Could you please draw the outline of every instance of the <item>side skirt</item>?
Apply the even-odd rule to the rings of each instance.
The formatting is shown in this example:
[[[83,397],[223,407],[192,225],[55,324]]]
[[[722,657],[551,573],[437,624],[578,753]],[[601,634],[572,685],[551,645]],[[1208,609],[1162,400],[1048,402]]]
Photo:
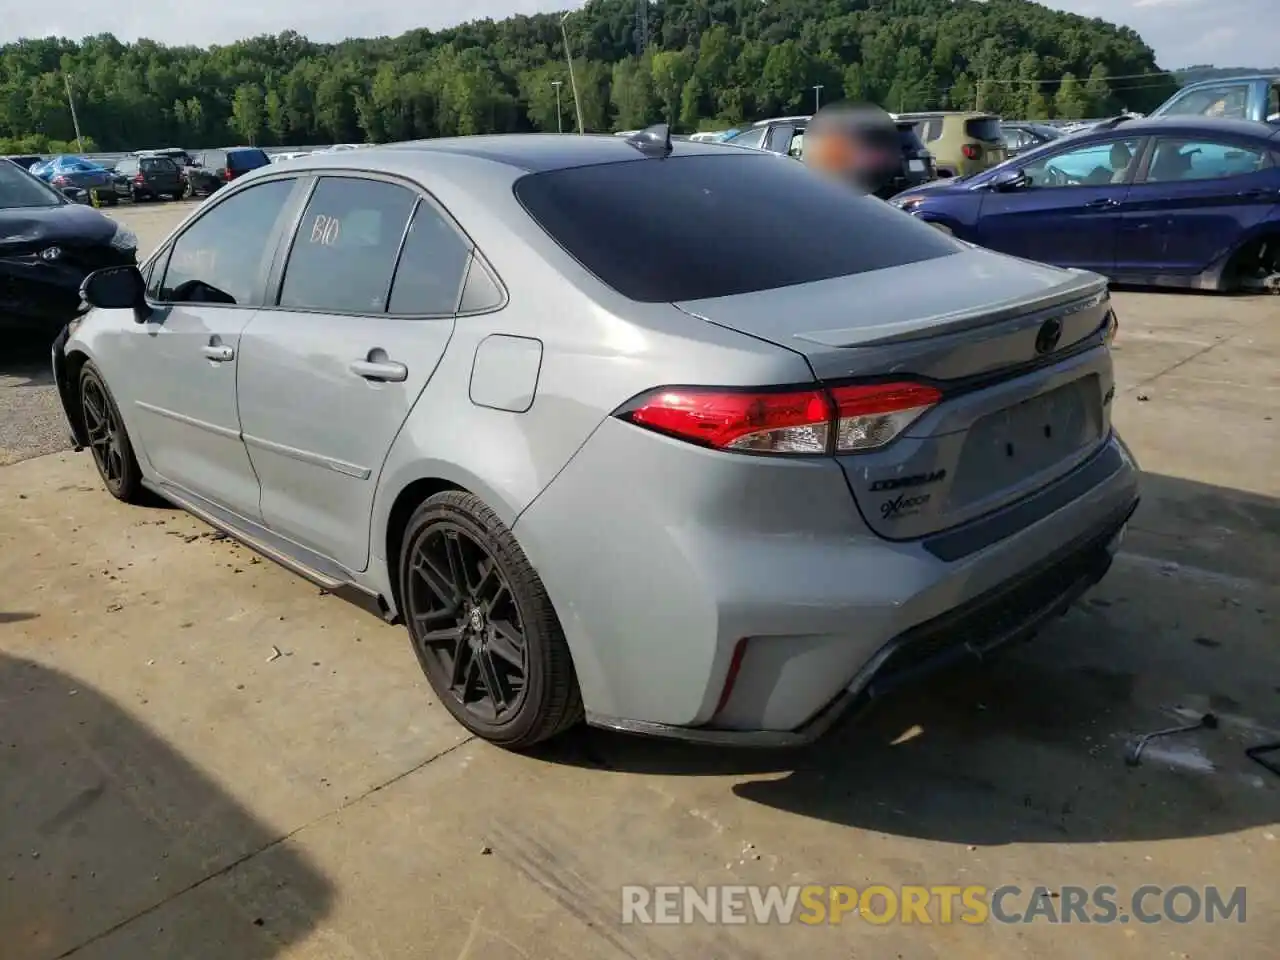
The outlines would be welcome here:
[[[349,574],[323,558],[261,526],[236,515],[170,484],[144,479],[142,484],[150,491],[236,540],[255,552],[314,584],[326,593],[336,596],[388,622],[396,620],[385,600],[379,595],[352,581]]]

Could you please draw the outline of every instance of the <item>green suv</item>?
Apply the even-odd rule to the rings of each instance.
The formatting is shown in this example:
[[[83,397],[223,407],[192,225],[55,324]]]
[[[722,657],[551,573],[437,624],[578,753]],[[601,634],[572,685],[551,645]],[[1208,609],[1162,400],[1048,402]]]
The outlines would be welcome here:
[[[940,111],[934,112],[899,114],[897,120],[916,122],[919,135],[935,159],[937,175],[941,178],[974,175],[1004,161],[1008,155],[999,117],[985,112],[957,112]]]

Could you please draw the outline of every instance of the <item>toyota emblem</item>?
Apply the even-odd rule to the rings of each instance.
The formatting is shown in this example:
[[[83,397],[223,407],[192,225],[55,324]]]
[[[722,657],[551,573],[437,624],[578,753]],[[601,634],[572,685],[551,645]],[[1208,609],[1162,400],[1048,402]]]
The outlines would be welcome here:
[[[1036,336],[1035,347],[1037,353],[1042,355],[1050,353],[1058,346],[1062,333],[1062,321],[1056,317],[1045,322],[1040,328]]]

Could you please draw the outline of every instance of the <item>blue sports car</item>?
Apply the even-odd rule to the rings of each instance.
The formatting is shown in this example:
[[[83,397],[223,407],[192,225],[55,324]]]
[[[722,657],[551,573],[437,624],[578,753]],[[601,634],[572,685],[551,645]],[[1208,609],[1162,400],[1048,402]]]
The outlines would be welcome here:
[[[1231,289],[1242,285],[1275,290],[1280,284],[1280,128],[1259,122],[1190,116],[1108,121],[1085,132],[1052,141],[972,177],[938,181],[898,195],[892,204],[971,243],[1034,260],[1095,271],[1120,282],[1208,289]]]

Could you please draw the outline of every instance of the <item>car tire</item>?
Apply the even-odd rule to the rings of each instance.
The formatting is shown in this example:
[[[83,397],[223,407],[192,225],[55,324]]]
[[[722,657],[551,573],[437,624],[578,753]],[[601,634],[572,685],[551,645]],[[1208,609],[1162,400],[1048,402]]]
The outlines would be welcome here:
[[[144,494],[141,471],[117,405],[101,374],[92,362],[86,362],[81,370],[79,384],[80,412],[89,442],[89,447],[100,476],[109,493],[117,499],[132,504],[140,503]]]
[[[419,664],[432,687],[451,714],[471,733],[505,749],[522,750],[560,734],[582,720],[583,708],[570,650],[546,589],[510,530],[486,504],[472,494],[449,490],[429,498],[420,505],[407,523],[399,559],[400,608]]]

